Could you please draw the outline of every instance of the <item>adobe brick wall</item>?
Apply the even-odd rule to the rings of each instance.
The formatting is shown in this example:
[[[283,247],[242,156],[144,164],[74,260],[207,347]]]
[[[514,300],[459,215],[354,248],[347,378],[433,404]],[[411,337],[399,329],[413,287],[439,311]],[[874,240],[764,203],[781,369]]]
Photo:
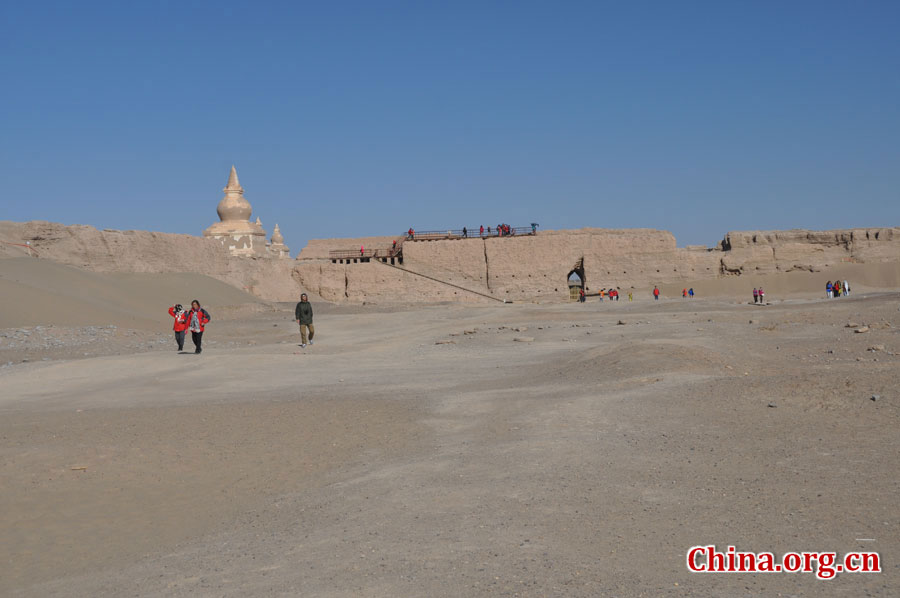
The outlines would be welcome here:
[[[715,247],[677,248],[674,236],[670,232],[648,229],[615,230],[587,228],[576,230],[541,231],[537,235],[406,242],[403,247],[404,263],[398,270],[377,263],[335,264],[307,256],[327,255],[326,248],[345,248],[372,243],[371,239],[351,239],[315,241],[298,256],[293,275],[297,283],[331,301],[485,301],[482,297],[404,273],[400,270],[416,272],[503,300],[567,299],[567,276],[577,261],[583,258],[586,283],[591,293],[603,288],[644,289],[654,285],[677,284],[734,276],[799,271],[817,271],[842,262],[900,262],[900,228],[852,229],[833,231],[783,231],[731,232]]]

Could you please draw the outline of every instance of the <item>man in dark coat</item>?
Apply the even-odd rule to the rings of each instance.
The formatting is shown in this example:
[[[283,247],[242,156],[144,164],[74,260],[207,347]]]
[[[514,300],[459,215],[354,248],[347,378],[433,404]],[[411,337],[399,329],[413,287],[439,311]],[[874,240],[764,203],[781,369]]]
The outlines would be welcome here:
[[[295,318],[299,326],[301,335],[301,347],[306,347],[308,338],[308,344],[313,345],[314,330],[313,323],[313,311],[310,303],[309,303],[307,294],[303,293],[300,300],[295,309]]]

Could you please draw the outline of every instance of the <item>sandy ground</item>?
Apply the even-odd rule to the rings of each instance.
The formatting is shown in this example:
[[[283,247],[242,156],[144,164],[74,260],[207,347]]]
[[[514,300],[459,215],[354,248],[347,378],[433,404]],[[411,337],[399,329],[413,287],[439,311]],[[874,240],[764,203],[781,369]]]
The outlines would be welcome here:
[[[4,349],[14,364],[0,368],[0,594],[7,596],[895,596],[900,595],[900,464],[900,367],[900,294],[860,294],[837,301],[799,299],[762,307],[715,299],[548,305],[435,306],[395,310],[317,306],[317,344],[302,350],[288,309],[224,309],[210,327],[203,356],[179,354],[162,340],[141,352],[101,336],[91,342],[97,357],[64,342],[43,362],[40,349],[24,364],[19,346]],[[765,552],[878,550],[884,572],[818,581],[813,574],[690,574],[684,553],[697,543]],[[143,329],[164,339],[168,322]],[[867,333],[853,333],[850,322],[870,326]]]

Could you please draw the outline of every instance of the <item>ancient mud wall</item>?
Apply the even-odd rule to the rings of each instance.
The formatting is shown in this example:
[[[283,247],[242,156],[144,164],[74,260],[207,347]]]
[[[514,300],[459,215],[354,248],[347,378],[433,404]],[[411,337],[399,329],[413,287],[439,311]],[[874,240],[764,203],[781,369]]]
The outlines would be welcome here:
[[[209,275],[267,300],[288,301],[296,299],[300,290],[291,275],[295,262],[289,259],[238,257],[231,257],[221,242],[215,239],[195,236],[142,231],[99,230],[90,226],[75,225],[71,226],[41,221],[23,223],[0,222],[0,238],[7,243],[29,243],[37,257],[98,272],[143,272],[147,273],[194,272]],[[8,255],[22,255],[21,247],[6,245],[16,250]]]
[[[503,300],[567,299],[567,277],[578,262],[582,263],[589,292],[612,287],[640,291],[658,285],[684,285],[703,280],[796,271],[818,272],[833,265],[851,263],[900,263],[900,228],[877,228],[828,231],[769,231],[728,233],[715,247],[678,248],[671,232],[647,229],[616,230],[587,228],[578,230],[542,231],[534,236],[403,242],[404,263],[393,266],[376,261],[345,264],[333,262],[328,256],[330,250],[386,249],[396,237],[311,240],[296,259],[231,257],[219,241],[209,238],[142,231],[98,230],[89,226],[67,226],[48,222],[0,223],[0,255],[23,255],[22,247],[8,244],[29,242],[40,258],[102,272],[196,272],[210,275],[269,301],[293,301],[303,290],[335,302],[373,302],[486,301],[484,297],[469,290]]]
[[[391,238],[316,240],[298,256],[293,275],[298,285],[332,301],[439,301],[444,300],[485,301],[481,296],[408,273],[416,272],[500,299],[511,300],[560,299],[568,298],[567,277],[578,262],[582,263],[589,292],[612,287],[641,290],[660,285],[753,274],[820,270],[836,264],[848,262],[900,262],[900,228],[817,231],[731,232],[713,248],[698,247],[678,248],[672,233],[648,229],[543,231],[534,236],[405,242],[403,246],[404,263],[396,269],[376,261],[343,264],[327,259],[328,250],[356,248],[362,243],[369,247],[389,246]]]

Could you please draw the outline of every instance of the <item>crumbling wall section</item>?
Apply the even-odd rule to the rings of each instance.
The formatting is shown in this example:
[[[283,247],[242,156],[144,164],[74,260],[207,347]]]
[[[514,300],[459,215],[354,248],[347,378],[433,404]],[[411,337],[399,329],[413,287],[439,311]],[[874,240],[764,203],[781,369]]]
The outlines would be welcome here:
[[[405,242],[403,267],[504,300],[568,299],[567,274],[582,259],[588,292],[598,292],[601,288],[642,289],[658,285],[688,285],[693,281],[754,274],[799,271],[814,271],[843,262],[900,262],[900,229],[892,228],[831,231],[787,231],[731,232],[714,248],[695,246],[679,248],[670,232],[648,229],[615,230],[586,228],[577,230],[543,231],[536,235]],[[412,280],[393,274],[377,274],[370,268],[374,263],[345,264],[330,274],[327,267],[312,275],[302,252],[297,262],[295,279],[324,296],[333,296],[335,300],[427,301],[452,300],[478,301],[478,296],[464,297],[441,285]],[[333,277],[348,281],[346,287],[353,290],[341,297],[330,289],[341,285],[327,281]],[[339,241],[330,240],[316,247],[358,246],[359,238]]]
[[[300,291],[292,276],[294,261],[262,257],[233,257],[219,240],[206,237],[145,231],[99,230],[91,226],[62,224],[40,221],[22,223],[0,222],[0,236],[5,242],[29,243],[37,257],[97,272],[184,273],[197,273],[214,277],[266,300],[287,301],[295,299]]]

